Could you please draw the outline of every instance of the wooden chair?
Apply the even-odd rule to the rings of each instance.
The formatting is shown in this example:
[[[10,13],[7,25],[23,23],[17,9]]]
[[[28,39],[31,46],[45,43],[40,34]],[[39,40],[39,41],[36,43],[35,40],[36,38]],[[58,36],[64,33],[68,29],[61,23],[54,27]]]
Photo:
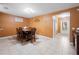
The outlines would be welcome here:
[[[36,42],[35,34],[36,32],[36,28],[32,28],[31,31],[32,41],[31,39],[32,44],[34,42]]]
[[[27,31],[27,35],[26,39],[29,40],[33,39],[32,38],[31,31]]]
[[[73,46],[75,46],[75,38],[76,30],[74,30],[76,29],[72,30],[72,36],[73,42]]]
[[[17,40],[21,39],[20,38],[19,29],[17,27],[16,30],[17,34],[16,32],[17,36]]]
[[[23,32],[21,27],[17,28],[16,29],[17,33],[17,37],[18,41],[19,41],[23,42],[24,36]]]

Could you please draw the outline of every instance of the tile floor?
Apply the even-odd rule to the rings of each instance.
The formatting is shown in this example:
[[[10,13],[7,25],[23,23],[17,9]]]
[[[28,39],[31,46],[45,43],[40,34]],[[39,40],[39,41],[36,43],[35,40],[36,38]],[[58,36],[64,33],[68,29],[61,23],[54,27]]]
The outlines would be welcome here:
[[[57,36],[53,38],[49,38],[44,36],[39,35],[38,34],[36,43],[33,44],[29,42],[24,44],[22,44],[16,41],[15,36],[6,38],[0,38],[0,55],[76,55],[75,48],[71,45],[73,44],[70,44],[69,40],[67,35],[57,35]]]

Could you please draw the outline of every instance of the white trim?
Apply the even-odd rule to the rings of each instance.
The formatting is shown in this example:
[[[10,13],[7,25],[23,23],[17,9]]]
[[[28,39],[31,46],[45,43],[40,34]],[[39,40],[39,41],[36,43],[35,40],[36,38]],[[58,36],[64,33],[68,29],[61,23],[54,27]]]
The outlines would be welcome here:
[[[0,38],[1,39],[11,38],[12,37],[17,35],[13,35],[11,36],[1,37]],[[45,38],[51,39],[52,39],[52,38],[42,35],[36,34],[36,36],[47,37]]]
[[[46,37],[48,39],[53,39],[51,38],[43,35],[37,34],[35,35],[37,36]]]
[[[0,38],[1,39],[11,38],[12,37],[17,35],[13,35],[11,36],[1,37]]]
[[[53,25],[52,23],[53,27],[53,36],[54,38],[57,30],[57,19],[56,15],[54,16],[52,16],[53,23],[52,21]],[[56,23],[53,22],[56,21]],[[56,26],[56,27],[55,28],[55,26]],[[54,31],[54,29],[55,29],[55,30]]]

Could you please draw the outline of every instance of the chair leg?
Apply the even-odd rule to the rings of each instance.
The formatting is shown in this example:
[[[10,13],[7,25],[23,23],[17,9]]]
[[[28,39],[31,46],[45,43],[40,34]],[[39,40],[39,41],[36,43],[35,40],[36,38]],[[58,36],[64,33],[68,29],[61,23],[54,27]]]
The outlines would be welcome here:
[[[17,36],[17,40],[19,41],[20,40],[20,36],[18,34]]]
[[[33,40],[32,38],[31,43],[34,43],[34,39]]]
[[[35,36],[34,35],[31,41],[32,43],[36,42]]]

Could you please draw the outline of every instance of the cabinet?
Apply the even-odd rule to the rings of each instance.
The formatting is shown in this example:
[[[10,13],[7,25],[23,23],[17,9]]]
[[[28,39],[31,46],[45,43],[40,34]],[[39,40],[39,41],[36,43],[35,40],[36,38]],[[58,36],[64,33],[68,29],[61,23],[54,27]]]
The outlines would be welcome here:
[[[77,32],[76,35],[77,37],[77,41],[76,39],[77,43],[77,53],[79,56],[79,32]]]
[[[77,28],[76,33],[76,45],[77,55],[79,55],[79,28]]]

